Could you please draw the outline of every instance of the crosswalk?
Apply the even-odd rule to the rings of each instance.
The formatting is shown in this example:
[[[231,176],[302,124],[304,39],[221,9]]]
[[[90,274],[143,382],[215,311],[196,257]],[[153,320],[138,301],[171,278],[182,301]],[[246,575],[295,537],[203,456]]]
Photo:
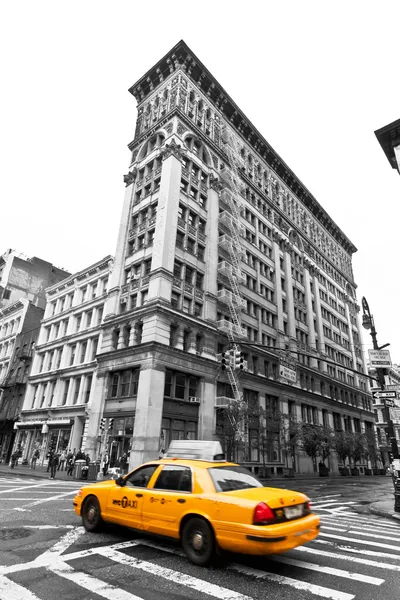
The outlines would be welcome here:
[[[47,585],[51,590],[53,580],[64,580],[65,592],[64,597],[76,597],[78,588],[85,590],[85,598],[109,598],[113,600],[148,600],[151,588],[158,589],[160,579],[171,598],[219,598],[223,600],[260,600],[265,598],[265,584],[268,583],[269,597],[292,598],[295,590],[309,598],[328,598],[332,600],[374,600],[378,598],[397,598],[398,589],[390,591],[392,576],[398,581],[400,576],[400,546],[398,542],[400,526],[380,517],[339,512],[330,514],[325,507],[325,514],[321,514],[321,532],[318,538],[285,554],[261,559],[253,557],[235,557],[223,567],[211,570],[195,567],[189,563],[178,546],[155,538],[140,537],[129,541],[97,546],[72,552],[70,547],[84,536],[93,543],[98,539],[77,526],[69,530],[56,546],[29,563],[0,568],[0,599],[15,600],[50,600],[44,589],[37,589],[37,579],[32,578],[35,585],[22,584],[19,577],[23,571],[45,570]],[[99,560],[102,565],[101,570],[93,568]]]

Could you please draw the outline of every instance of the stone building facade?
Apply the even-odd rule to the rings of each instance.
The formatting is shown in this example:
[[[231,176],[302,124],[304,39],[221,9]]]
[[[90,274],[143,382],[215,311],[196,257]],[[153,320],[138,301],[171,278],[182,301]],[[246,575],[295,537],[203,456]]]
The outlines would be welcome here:
[[[22,448],[22,459],[28,459],[34,449],[39,448],[41,463],[45,460],[49,447],[59,452],[63,450],[84,448],[91,458],[97,458],[99,409],[95,394],[97,370],[96,356],[101,344],[102,332],[101,328],[110,272],[113,262],[112,256],[107,256],[91,266],[46,289],[46,307],[36,345],[32,368],[20,418],[16,425],[18,432],[14,446]]]
[[[244,400],[303,422],[328,425],[336,430],[362,431],[373,428],[374,419],[362,353],[358,303],[351,261],[356,248],[183,41],[180,42],[130,89],[139,104],[135,135],[129,146],[131,154],[114,265],[105,306],[95,390],[101,416],[112,421],[114,429],[107,442],[113,458],[130,451],[130,467],[153,458],[173,439],[210,439],[216,437],[216,414],[222,398],[231,397],[230,385],[215,356],[227,347],[227,332],[235,331],[249,367],[240,377]],[[229,309],[229,273],[233,267],[229,260],[231,199],[223,182],[223,172],[231,167],[223,138],[228,127],[236,142],[235,151],[240,158],[243,196],[241,251],[241,324],[237,329]],[[279,432],[267,460],[272,472],[281,472],[288,460],[283,453]],[[296,358],[295,382],[281,376],[282,352]],[[311,460],[300,454],[295,468],[304,472],[312,470]],[[260,464],[259,451],[251,452],[251,464]],[[337,460],[332,456],[331,469],[337,469]]]

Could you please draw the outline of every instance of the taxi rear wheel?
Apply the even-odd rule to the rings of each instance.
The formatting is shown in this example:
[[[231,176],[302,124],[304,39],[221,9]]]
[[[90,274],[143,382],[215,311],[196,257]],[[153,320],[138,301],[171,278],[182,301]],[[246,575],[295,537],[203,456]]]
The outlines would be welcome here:
[[[200,566],[204,566],[210,563],[216,555],[216,546],[214,534],[210,525],[202,518],[193,517],[186,522],[183,527],[181,539],[183,548],[189,560],[194,564]]]
[[[103,525],[103,521],[101,516],[100,505],[98,499],[94,496],[89,496],[85,501],[83,505],[81,514],[82,516],[82,522],[84,527],[86,531],[92,532],[99,531]]]

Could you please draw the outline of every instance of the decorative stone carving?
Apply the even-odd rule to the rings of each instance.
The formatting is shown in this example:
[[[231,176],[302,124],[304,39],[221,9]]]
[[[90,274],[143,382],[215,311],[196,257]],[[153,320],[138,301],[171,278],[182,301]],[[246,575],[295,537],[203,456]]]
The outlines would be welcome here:
[[[212,153],[211,152],[211,156],[214,168],[217,169],[218,169],[218,160],[217,156],[216,156]]]
[[[173,122],[168,123],[165,127],[165,131],[166,130],[168,134],[171,134],[173,130]]]
[[[188,132],[188,128],[183,125],[179,120],[177,126],[177,131],[178,135],[183,135],[187,130]]]
[[[131,171],[127,173],[127,174],[123,176],[124,182],[126,185],[127,186],[128,186],[134,182],[136,178],[137,174],[137,170],[136,167]]]
[[[172,155],[179,160],[185,157],[187,153],[186,149],[183,148],[175,142],[174,138],[170,144],[166,144],[164,148],[161,151],[160,155],[164,161]]]
[[[212,189],[217,192],[220,192],[223,188],[224,187],[223,185],[218,178],[210,174],[209,180],[211,189]]]

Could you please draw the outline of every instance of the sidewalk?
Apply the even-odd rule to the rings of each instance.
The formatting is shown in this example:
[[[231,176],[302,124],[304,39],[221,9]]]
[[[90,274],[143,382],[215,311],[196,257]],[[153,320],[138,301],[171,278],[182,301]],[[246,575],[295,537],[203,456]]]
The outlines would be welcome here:
[[[32,469],[27,465],[19,465],[16,467],[12,468],[7,464],[2,463],[0,466],[0,475],[7,476],[21,476],[30,478],[45,479],[50,479],[50,472],[47,472],[47,466],[38,466],[34,469]],[[92,482],[97,480],[78,480],[67,474],[66,470],[58,470],[56,474],[55,480],[72,481],[76,481],[78,485],[84,482]]]
[[[51,475],[47,471],[47,466],[37,466],[35,470],[26,465],[19,465],[12,469],[6,464],[0,464],[0,475],[7,476],[13,476],[42,479],[49,479]],[[376,515],[395,519],[400,522],[400,514],[394,511],[394,495],[387,500],[372,503],[369,507],[370,512]],[[275,481],[283,482],[287,483],[287,487],[291,489],[296,487],[296,482],[313,481],[320,480],[318,474],[309,474],[305,475],[297,474],[293,477],[275,477],[267,480],[263,480],[264,485],[268,487],[273,487]],[[77,488],[88,483],[93,483],[98,480],[78,480],[66,474],[66,470],[62,471],[56,471],[56,477],[54,481],[60,480],[65,481],[76,481]],[[334,479],[343,480],[342,476],[330,474],[329,479]],[[382,476],[376,476],[377,478],[382,479]]]

